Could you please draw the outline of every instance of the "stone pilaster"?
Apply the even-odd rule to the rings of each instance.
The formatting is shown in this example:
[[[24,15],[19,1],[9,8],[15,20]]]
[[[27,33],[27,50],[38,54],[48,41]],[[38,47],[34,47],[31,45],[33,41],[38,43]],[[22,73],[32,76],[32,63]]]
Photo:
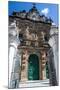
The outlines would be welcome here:
[[[41,51],[41,65],[40,63],[41,67],[41,78],[42,80],[46,79],[46,52],[45,51]]]
[[[12,23],[11,24],[9,27],[9,83],[8,87],[11,88],[17,88],[19,84],[19,67],[20,69],[19,57],[17,55],[17,50],[18,52],[17,47],[19,43],[19,40],[17,34],[16,22],[15,21]]]
[[[27,81],[28,79],[28,74],[27,76],[28,72],[28,51],[26,49],[22,51],[22,59],[21,72],[21,81]]]
[[[58,62],[59,64],[58,57],[58,28],[56,26],[52,26],[50,32],[50,36],[49,43],[52,48],[54,56],[54,63],[56,71],[57,82],[59,80],[58,77],[58,72],[59,74],[58,69]]]

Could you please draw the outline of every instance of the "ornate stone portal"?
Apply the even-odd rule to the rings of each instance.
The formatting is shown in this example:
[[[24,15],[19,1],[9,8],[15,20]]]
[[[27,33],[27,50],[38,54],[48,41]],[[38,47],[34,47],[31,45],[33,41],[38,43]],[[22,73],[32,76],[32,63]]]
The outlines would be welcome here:
[[[9,45],[13,42],[16,47],[16,52],[15,50],[16,55],[15,55],[13,59],[12,57],[12,63],[14,63],[14,67],[10,66],[12,67],[8,67],[12,69],[8,72],[10,73],[9,80],[9,88],[16,88],[18,86],[19,82],[29,81],[30,79],[30,81],[41,80],[45,80],[50,79],[50,83],[52,83],[51,80],[52,82],[50,71],[48,70],[51,70],[49,66],[51,63],[48,62],[48,53],[51,48],[51,47],[48,42],[50,37],[50,31],[52,23],[52,21],[53,20],[49,19],[43,15],[40,15],[38,11],[35,6],[35,5],[29,10],[28,14],[26,11],[18,12],[13,12],[12,16],[9,16],[9,26],[11,26],[14,21],[16,21],[15,24],[16,26],[14,30],[12,25],[12,27],[11,27],[12,29],[9,29],[10,34],[9,35],[10,37],[9,38],[11,41],[10,40]],[[12,71],[15,73],[13,74],[11,73],[13,68],[16,71]],[[57,85],[57,83],[53,84],[50,85]],[[12,35],[11,36],[11,31],[14,34]],[[54,68],[54,73],[55,71],[55,66],[53,66]],[[16,75],[17,70],[19,73]],[[55,77],[55,82],[57,82],[56,79]],[[16,29],[16,33],[15,35],[15,31]],[[11,63],[11,58],[10,61]],[[11,85],[10,83],[11,80]],[[17,63],[17,67],[16,65]],[[18,67],[18,71],[17,69]],[[20,58],[17,58],[18,57]]]

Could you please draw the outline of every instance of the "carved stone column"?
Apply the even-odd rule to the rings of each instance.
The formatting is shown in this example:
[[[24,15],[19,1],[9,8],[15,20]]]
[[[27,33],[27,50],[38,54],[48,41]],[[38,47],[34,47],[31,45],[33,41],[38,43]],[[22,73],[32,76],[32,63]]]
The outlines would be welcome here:
[[[46,53],[43,49],[41,52],[41,56],[40,54],[41,58],[41,65],[40,63],[41,67],[41,78],[42,80],[46,79],[46,67],[45,69],[46,65]]]
[[[21,81],[27,81],[28,79],[27,72],[28,74],[28,50],[24,49],[22,51],[22,59],[21,72]]]
[[[20,42],[19,41],[17,34],[16,22],[15,21],[12,23],[11,24],[9,27],[9,83],[8,87],[11,88],[17,88],[19,84],[19,73],[20,63],[19,58],[17,53],[18,49],[17,51],[17,46],[18,46]]]
[[[48,63],[49,71],[49,75],[50,85],[52,86],[56,86],[57,84],[56,72],[54,60],[54,57],[53,52],[51,47],[50,50],[48,52]]]
[[[59,76],[58,75],[59,71],[58,73],[59,69],[58,71],[58,64],[59,66],[58,62],[59,64],[58,57],[58,28],[56,26],[52,26],[50,32],[50,36],[49,43],[52,48],[54,57],[54,63],[56,71],[56,75],[57,81],[59,81],[59,77],[58,79]]]

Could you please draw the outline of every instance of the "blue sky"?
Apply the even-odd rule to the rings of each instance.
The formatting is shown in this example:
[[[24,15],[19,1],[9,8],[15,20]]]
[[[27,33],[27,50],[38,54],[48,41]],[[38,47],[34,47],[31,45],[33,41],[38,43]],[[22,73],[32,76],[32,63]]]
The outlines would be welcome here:
[[[58,4],[54,4],[40,3],[36,3],[36,7],[41,15],[42,14],[43,14],[48,17],[52,17],[51,18],[58,27]],[[11,15],[13,11],[21,11],[23,10],[30,11],[28,10],[32,8],[32,3],[28,2],[19,2],[13,1],[9,1],[8,4],[8,14]]]

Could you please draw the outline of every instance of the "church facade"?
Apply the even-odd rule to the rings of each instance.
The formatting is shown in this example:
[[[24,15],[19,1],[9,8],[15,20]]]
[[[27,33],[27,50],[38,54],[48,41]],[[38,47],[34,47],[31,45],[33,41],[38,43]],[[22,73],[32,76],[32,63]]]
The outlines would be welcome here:
[[[8,31],[9,41],[9,63],[8,61],[9,65],[9,74],[8,87],[11,88],[25,87],[42,86],[54,86],[58,85],[58,27],[57,27],[54,25],[52,25],[52,21],[51,18],[45,17],[44,15],[40,15],[40,14],[35,5],[33,5],[31,9],[27,12],[24,10],[20,12],[13,12],[11,16],[9,16],[9,28],[8,26],[9,32]]]

